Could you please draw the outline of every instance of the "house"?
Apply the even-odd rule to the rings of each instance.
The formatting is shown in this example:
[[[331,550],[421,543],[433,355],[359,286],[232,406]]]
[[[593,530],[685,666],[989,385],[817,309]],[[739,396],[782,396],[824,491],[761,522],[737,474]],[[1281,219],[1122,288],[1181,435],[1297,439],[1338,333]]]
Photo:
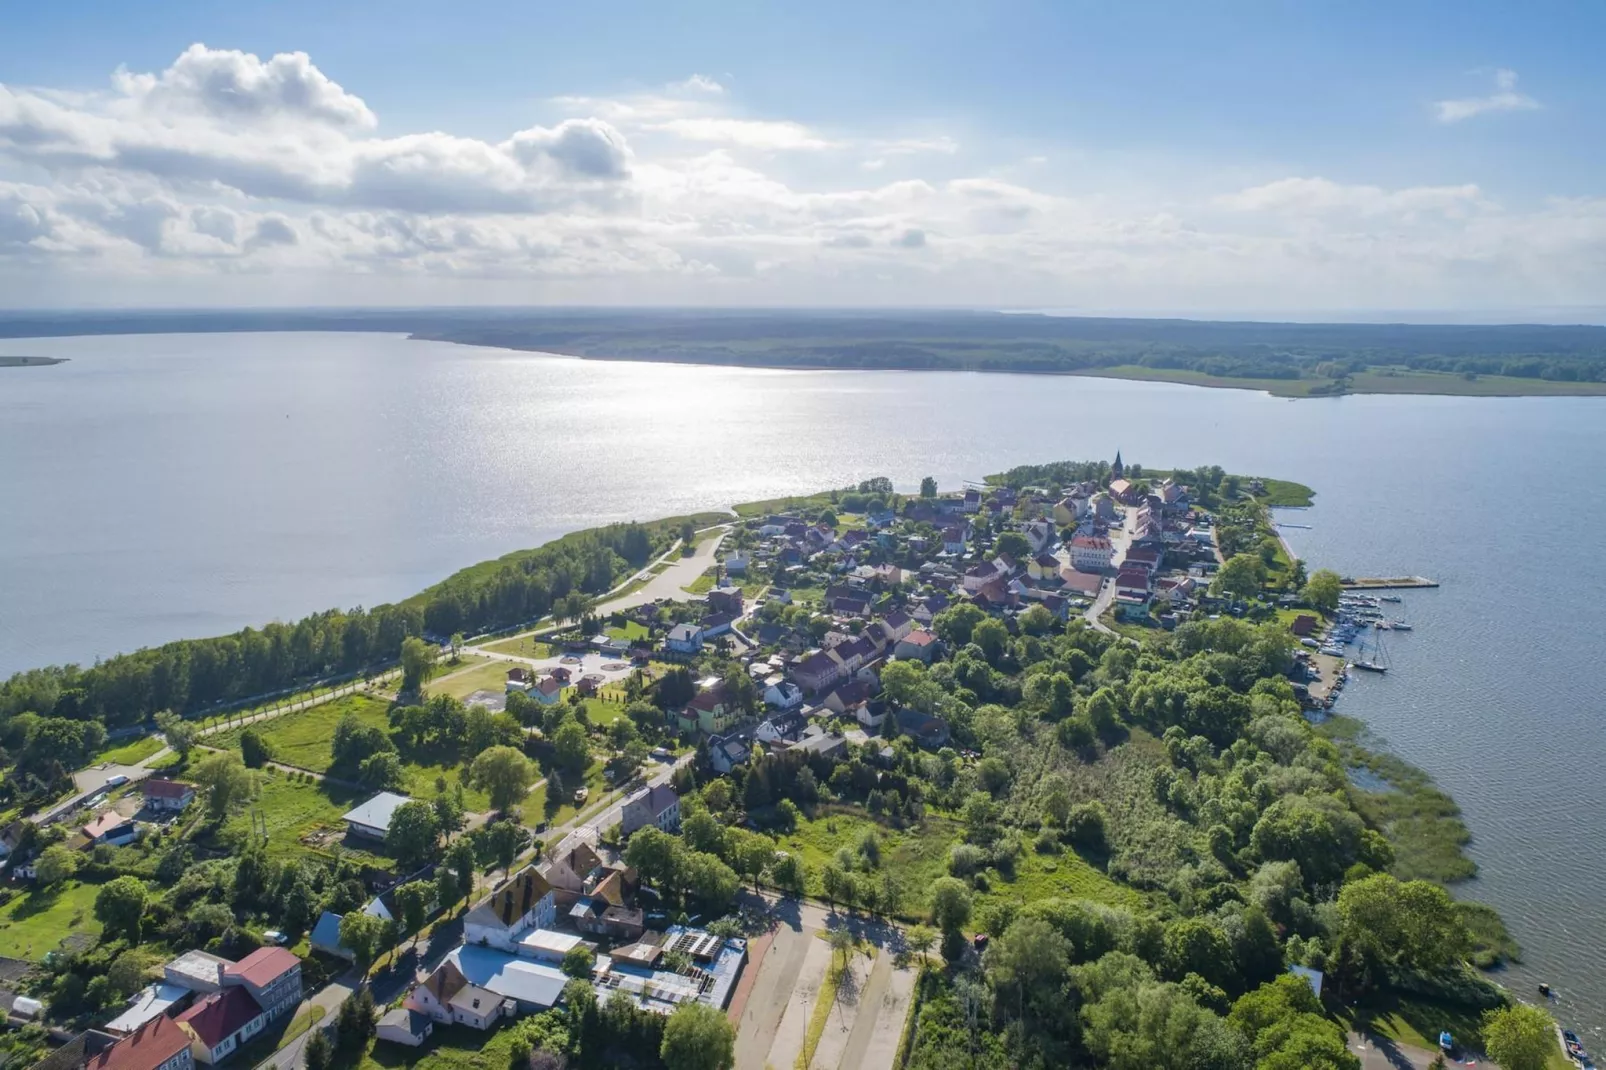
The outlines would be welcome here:
[[[1070,567],[1065,567],[1060,570],[1060,578],[1067,593],[1077,594],[1089,599],[1096,599],[1106,578],[1102,574],[1087,572]]]
[[[894,610],[887,613],[879,622],[887,643],[896,643],[908,636],[915,628],[914,618],[901,610]]]
[[[507,1016],[549,1009],[558,1002],[569,979],[561,970],[551,965],[485,948],[462,946],[450,952],[442,966],[451,965],[462,982],[462,987],[444,1002],[454,1011],[452,1020],[474,1025],[475,1012],[487,1028],[499,1015]],[[489,1005],[484,993],[488,993],[502,1004],[500,1010]],[[465,988],[479,989],[474,998],[461,995]],[[455,1011],[465,1012],[465,1018],[457,1018]],[[473,1006],[473,998],[481,1000],[478,1007]]]
[[[147,809],[160,812],[180,812],[193,802],[197,791],[194,785],[183,782],[153,777],[142,781],[141,788]]]
[[[1295,636],[1303,638],[1313,635],[1319,622],[1315,616],[1308,614],[1298,614],[1291,623],[1290,630]]]
[[[883,698],[874,698],[857,706],[854,714],[855,718],[860,724],[869,729],[879,729],[890,711],[890,704]]]
[[[778,677],[767,681],[764,696],[765,703],[772,708],[784,710],[795,708],[803,703],[803,691],[796,683]]]
[[[939,749],[948,743],[950,736],[949,726],[942,718],[906,708],[898,710],[896,717],[897,729],[902,733],[913,737],[922,748],[933,750]]]
[[[414,986],[404,1001],[403,1009],[415,1012],[435,1021],[450,1024],[462,1024],[482,1031],[488,1029],[504,1016],[511,1017],[516,1013],[516,1005],[490,990],[470,983],[457,963],[457,956],[464,951],[479,949],[458,948],[423,982]]]
[[[1158,570],[1161,560],[1161,551],[1153,548],[1135,546],[1128,549],[1123,559],[1122,570],[1133,569],[1142,569],[1152,574]]]
[[[1058,580],[1061,563],[1058,558],[1052,554],[1044,552],[1035,556],[1027,565],[1027,572],[1029,577],[1039,580]]]
[[[963,511],[967,513],[974,513],[980,510],[982,498],[980,490],[971,487],[964,492],[963,501]]]
[[[731,632],[736,618],[733,614],[726,612],[716,612],[703,617],[698,625],[700,629],[704,640],[710,639]]]
[[[531,928],[550,928],[556,923],[556,898],[553,887],[544,874],[534,866],[527,866],[509,882],[476,905],[464,918],[463,938],[465,944],[498,948],[511,952],[516,949],[518,939]]]
[[[1077,492],[1065,496],[1053,507],[1053,520],[1063,526],[1072,526],[1078,523],[1088,515],[1091,500],[1090,496]]]
[[[247,990],[241,987],[231,987],[205,995],[173,1020],[189,1036],[191,1054],[196,1062],[211,1065],[218,1063],[263,1031],[268,1026],[268,1020],[262,1008]]]
[[[701,629],[695,625],[681,622],[672,628],[665,640],[665,648],[672,653],[691,655],[701,652],[704,639]]]
[[[1151,576],[1147,570],[1141,568],[1121,569],[1116,578],[1116,597],[1140,597],[1146,602],[1150,592]]]
[[[790,742],[799,738],[802,734],[806,725],[806,719],[801,713],[794,711],[786,711],[775,715],[758,724],[754,734],[756,739],[767,744],[777,744]]]
[[[346,824],[351,835],[374,840],[383,840],[387,837],[390,824],[396,810],[412,800],[407,796],[383,790],[362,804],[343,815],[342,819]]]
[[[727,555],[724,561],[724,569],[731,574],[745,574],[748,570],[751,558],[745,551],[738,550]]]
[[[750,756],[750,749],[746,743],[734,736],[715,736],[710,739],[708,748],[710,764],[715,771],[722,774],[727,774],[738,765],[745,764]]]
[[[517,667],[507,670],[505,676],[505,689],[507,693],[528,691],[533,682],[533,674],[524,668]]]
[[[940,642],[935,634],[923,628],[913,630],[894,646],[894,656],[899,659],[914,659],[929,663],[940,650]]]
[[[1078,534],[1072,538],[1070,545],[1071,564],[1073,568],[1085,572],[1094,572],[1110,568],[1113,560],[1113,545],[1107,537],[1088,534]]]
[[[86,1070],[192,1070],[195,1064],[191,1036],[175,1020],[164,1015],[157,1015],[132,1033],[96,1054],[85,1063]]]
[[[1109,492],[1112,497],[1123,504],[1135,504],[1141,500],[1141,496],[1137,494],[1134,484],[1129,480],[1122,478],[1112,479],[1109,488]]]
[[[827,652],[829,656],[837,660],[842,666],[842,677],[850,676],[878,654],[875,644],[862,635],[849,641],[840,643],[833,647]]]
[[[837,715],[858,718],[858,710],[870,700],[874,687],[870,681],[862,680],[852,680],[842,684],[827,695],[823,704]]]
[[[528,696],[543,705],[553,705],[560,702],[565,685],[565,681],[554,674],[545,676],[533,684],[528,690]]]
[[[341,943],[339,930],[343,915],[324,910],[309,935],[309,945],[312,950],[351,962],[355,962],[355,953]]]
[[[679,828],[681,816],[679,796],[668,784],[662,784],[640,789],[625,799],[621,812],[621,834],[626,837],[638,829],[647,826],[656,827],[666,832],[672,832]]]
[[[597,851],[597,839],[595,831],[586,825],[565,837],[552,851],[551,856],[540,866],[540,873],[553,888],[576,895],[586,894],[589,879],[602,865],[602,860]],[[551,928],[550,923],[540,927]]]
[[[967,548],[967,539],[965,526],[960,525],[951,525],[943,529],[941,535],[943,541],[944,553],[963,555]]]
[[[830,758],[840,758],[846,754],[846,738],[827,731],[817,726],[811,726],[802,739],[793,744],[791,748],[808,753]]]
[[[740,617],[744,610],[744,598],[741,588],[732,586],[720,586],[712,589],[707,593],[707,602],[713,612],[730,614],[734,617]]]
[[[1055,536],[1055,530],[1052,524],[1043,520],[1032,520],[1022,526],[1021,531],[1033,553],[1039,554],[1047,550],[1053,543]]]
[[[974,594],[1000,578],[1008,577],[1009,569],[1001,565],[1001,558],[994,561],[978,563],[966,571],[962,580],[962,587],[968,593]]]
[[[432,1035],[433,1023],[427,1015],[404,1007],[397,1007],[388,1011],[379,1019],[376,1029],[376,1039],[418,1048]]]
[[[680,718],[683,727],[689,730],[695,730],[711,735],[725,731],[736,719],[739,711],[735,705],[727,701],[727,691],[722,681],[701,689],[685,707]]]
[[[807,655],[792,669],[792,674],[797,683],[805,690],[816,693],[830,686],[842,677],[843,671],[842,664],[826,652],[817,650]]]
[[[81,832],[88,842],[85,846],[103,844],[109,844],[119,846],[130,844],[137,838],[138,832],[136,825],[131,818],[124,817],[114,810],[109,810],[81,828]]]
[[[1094,518],[1104,521],[1109,521],[1115,519],[1114,501],[1108,493],[1102,491],[1092,496],[1089,505],[1089,512]]]

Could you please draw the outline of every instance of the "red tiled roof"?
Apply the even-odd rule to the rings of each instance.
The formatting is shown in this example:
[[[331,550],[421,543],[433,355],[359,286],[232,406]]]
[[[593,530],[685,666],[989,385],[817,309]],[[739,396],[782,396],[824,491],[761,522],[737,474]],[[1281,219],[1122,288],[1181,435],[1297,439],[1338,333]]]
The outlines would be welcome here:
[[[1078,535],[1073,538],[1072,545],[1079,548],[1103,550],[1111,549],[1110,539],[1096,536]]]
[[[141,783],[143,795],[168,799],[180,799],[187,793],[192,793],[196,790],[192,784],[164,779],[150,778]]]
[[[90,823],[84,826],[82,830],[84,834],[91,839],[96,839],[127,823],[129,819],[125,818],[114,810],[109,810]]]
[[[206,996],[178,1016],[176,1021],[188,1026],[208,1049],[214,1048],[245,1025],[262,1014],[263,1010],[247,989],[237,986],[231,986]]]
[[[190,1037],[173,1020],[164,1015],[158,1015],[131,1034],[89,1060],[86,1070],[153,1070],[179,1054],[190,1045]]]
[[[901,641],[921,648],[937,640],[934,633],[922,629],[918,629],[913,631]]]
[[[282,947],[262,947],[238,962],[225,968],[224,977],[238,978],[259,988],[267,987],[284,974],[299,965],[300,961],[293,953]]]

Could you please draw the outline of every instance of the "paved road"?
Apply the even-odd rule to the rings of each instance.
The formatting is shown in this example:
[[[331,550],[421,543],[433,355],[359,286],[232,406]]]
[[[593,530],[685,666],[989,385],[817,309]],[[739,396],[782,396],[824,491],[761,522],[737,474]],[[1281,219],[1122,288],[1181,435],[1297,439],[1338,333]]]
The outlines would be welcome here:
[[[1119,634],[1104,624],[1100,619],[1114,600],[1116,591],[1114,578],[1106,578],[1092,605],[1084,612],[1084,619],[1096,630],[1109,635]],[[1113,547],[1112,562],[1123,562],[1132,537],[1131,525],[1136,522],[1136,510],[1128,509],[1124,513],[1122,525],[1108,533]]]
[[[1428,1070],[1439,1053],[1402,1044],[1387,1038],[1352,1031],[1348,1037],[1349,1048],[1361,1061],[1363,1070]],[[1475,1059],[1463,1056],[1455,1060],[1446,1060],[1451,1066],[1475,1066],[1483,1070],[1500,1070],[1497,1064],[1481,1057]]]
[[[596,612],[605,613],[625,609],[663,599],[686,600],[689,596],[683,588],[689,586],[710,567],[715,563],[715,553],[730,529],[729,524],[706,530],[714,533],[698,543],[690,557],[683,557],[675,550],[671,565],[636,591],[598,602]]]

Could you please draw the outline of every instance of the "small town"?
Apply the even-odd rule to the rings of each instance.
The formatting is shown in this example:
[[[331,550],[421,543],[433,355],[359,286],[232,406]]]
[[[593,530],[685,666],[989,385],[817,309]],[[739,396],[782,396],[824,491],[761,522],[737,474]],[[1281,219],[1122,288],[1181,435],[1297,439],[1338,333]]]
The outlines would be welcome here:
[[[8,878],[0,908],[0,1000],[49,1070],[190,1070],[195,1064],[327,1070],[330,1066],[455,1067],[472,1052],[534,1067],[603,1064],[827,1068],[938,1066],[963,984],[1013,984],[994,972],[1033,910],[1082,912],[1120,930],[1159,896],[1164,938],[1202,926],[1204,944],[1137,963],[1204,1015],[1277,980],[1288,1007],[1319,1008],[1326,974],[1386,987],[1387,968],[1462,978],[1459,958],[1398,962],[1308,913],[1341,875],[1386,870],[1395,848],[1356,818],[1348,844],[1320,846],[1263,830],[1296,804],[1268,796],[1232,824],[1199,825],[1229,747],[1261,748],[1268,771],[1332,752],[1314,733],[1346,677],[1354,629],[1381,620],[1377,598],[1292,558],[1267,509],[1280,493],[1303,505],[1310,492],[1213,471],[1149,473],[1115,460],[1030,467],[944,493],[930,479],[912,496],[877,478],[826,494],[739,506],[735,516],[668,526],[635,571],[610,570],[607,590],[564,596],[545,619],[493,633],[407,636],[398,663],[250,707],[185,718],[161,713],[150,732],[91,742],[55,726],[66,746],[113,756],[74,772],[71,796],[14,819],[0,838]],[[1237,883],[1284,883],[1252,949]],[[1357,1052],[1379,1042],[1372,1023],[1315,1021],[1312,1032]],[[60,757],[41,775],[19,754],[16,775],[63,783]],[[1181,675],[1173,658],[1215,660]],[[987,1034],[1003,1066],[1005,1035]],[[1193,853],[1208,839],[1213,871]]]

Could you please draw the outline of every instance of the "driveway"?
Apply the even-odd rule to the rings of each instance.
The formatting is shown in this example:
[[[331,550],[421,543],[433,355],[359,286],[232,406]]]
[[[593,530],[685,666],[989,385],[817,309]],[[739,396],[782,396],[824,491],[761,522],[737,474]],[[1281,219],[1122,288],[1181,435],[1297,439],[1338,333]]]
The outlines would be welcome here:
[[[669,567],[653,577],[645,586],[631,593],[600,601],[595,609],[599,614],[630,608],[663,599],[685,600],[691,597],[683,588],[688,586],[714,564],[716,551],[730,530],[730,525],[723,525],[708,531],[713,532],[697,544],[692,555],[688,557],[679,556],[679,550],[674,551]],[[648,569],[645,574],[652,575]]]
[[[1437,1052],[1401,1044],[1391,1039],[1368,1033],[1351,1032],[1348,1036],[1348,1047],[1361,1060],[1362,1070],[1428,1070],[1437,1056]],[[1450,1066],[1475,1066],[1487,1070],[1499,1070],[1498,1065],[1481,1057],[1475,1058],[1464,1055],[1453,1060],[1446,1060]]]

